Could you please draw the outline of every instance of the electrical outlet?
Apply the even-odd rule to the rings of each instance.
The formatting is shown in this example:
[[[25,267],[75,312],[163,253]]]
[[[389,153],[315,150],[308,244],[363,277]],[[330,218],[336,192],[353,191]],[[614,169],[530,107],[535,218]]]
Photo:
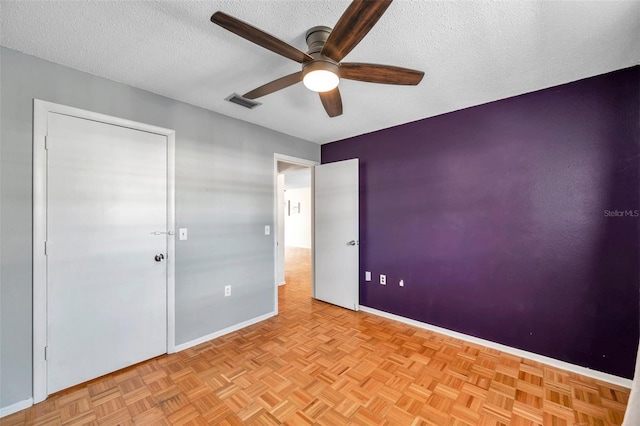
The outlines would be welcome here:
[[[369,271],[365,271],[365,281],[371,281],[371,272]]]
[[[226,285],[224,289],[225,294],[224,292],[225,297],[229,297],[231,294],[231,285]]]
[[[400,280],[399,282],[399,286],[402,287],[404,287],[404,280]]]
[[[381,274],[380,277],[380,284],[382,285],[386,285],[386,275]]]

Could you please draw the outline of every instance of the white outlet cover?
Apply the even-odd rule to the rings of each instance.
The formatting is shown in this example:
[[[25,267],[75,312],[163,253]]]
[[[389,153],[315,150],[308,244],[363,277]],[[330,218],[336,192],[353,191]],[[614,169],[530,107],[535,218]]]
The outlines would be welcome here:
[[[386,275],[381,274],[380,277],[380,284],[382,285],[386,285]]]

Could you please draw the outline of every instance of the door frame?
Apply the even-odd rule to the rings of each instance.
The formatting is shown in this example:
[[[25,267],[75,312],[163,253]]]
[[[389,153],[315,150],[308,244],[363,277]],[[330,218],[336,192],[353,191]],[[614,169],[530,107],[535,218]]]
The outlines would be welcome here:
[[[167,137],[167,257],[167,325],[167,353],[175,353],[175,143],[175,130],[168,129],[45,101],[34,98],[33,103],[33,270],[33,399],[35,404],[46,399],[48,395],[47,386],[47,363],[45,359],[45,349],[47,345],[47,270],[45,248],[47,225],[47,158],[45,144],[49,113],[55,113],[161,135]]]
[[[312,297],[315,297],[315,227],[314,206],[315,202],[314,173],[314,167],[321,162],[291,156],[282,154],[274,153],[274,171],[273,175],[274,195],[273,212],[274,210],[274,240],[273,244],[274,262],[274,270],[273,274],[274,278],[274,311],[277,315],[279,311],[278,300],[278,288],[279,286],[277,272],[278,252],[277,240],[278,232],[278,210],[277,206],[278,194],[278,185],[277,181],[278,173],[278,162],[288,163],[306,167],[310,169],[311,177],[311,264],[311,275]]]

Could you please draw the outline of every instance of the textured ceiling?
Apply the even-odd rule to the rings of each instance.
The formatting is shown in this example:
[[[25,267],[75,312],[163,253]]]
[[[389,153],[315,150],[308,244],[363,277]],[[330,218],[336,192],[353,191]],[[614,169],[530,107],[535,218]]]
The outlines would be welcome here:
[[[300,68],[298,64],[255,45],[209,22],[212,13],[220,10],[248,22],[305,51],[304,32],[314,25],[333,26],[350,2],[345,0],[104,1],[0,1],[0,44],[25,53],[315,142],[328,142],[588,77],[640,63],[640,1],[509,2],[481,1],[450,2],[396,0],[365,39],[344,59],[351,62],[369,62],[396,65],[425,71],[425,77],[418,87],[388,86],[344,80],[339,83],[345,111],[341,117],[328,118],[316,94],[299,84],[259,99],[263,105],[251,111],[223,100],[234,91],[241,94]]]

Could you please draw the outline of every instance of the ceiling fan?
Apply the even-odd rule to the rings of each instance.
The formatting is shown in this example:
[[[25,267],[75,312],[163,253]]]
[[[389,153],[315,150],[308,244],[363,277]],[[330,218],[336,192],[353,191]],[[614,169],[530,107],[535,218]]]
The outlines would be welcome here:
[[[393,0],[354,0],[343,14],[333,29],[323,26],[316,26],[306,31],[306,41],[309,49],[306,53],[273,36],[229,15],[219,11],[210,16],[212,22],[254,43],[301,64],[301,71],[276,79],[243,95],[246,99],[255,99],[285,88],[302,81],[309,90],[318,92],[322,103],[328,115],[333,118],[343,113],[341,96],[337,86],[341,78],[366,82],[400,85],[417,85],[422,79],[425,72],[400,67],[377,64],[341,62],[344,57],[360,42],[377,22]]]

